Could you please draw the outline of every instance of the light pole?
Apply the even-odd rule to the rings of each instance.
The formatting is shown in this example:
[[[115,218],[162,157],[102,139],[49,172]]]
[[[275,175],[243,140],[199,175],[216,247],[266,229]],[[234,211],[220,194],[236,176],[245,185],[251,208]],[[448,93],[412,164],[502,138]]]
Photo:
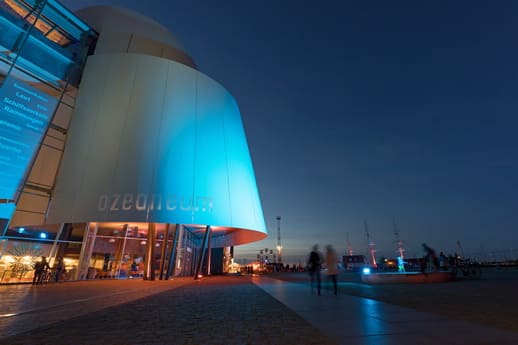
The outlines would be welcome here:
[[[279,216],[276,217],[277,223],[277,248],[278,256],[277,254],[278,262],[278,263],[282,263],[282,247],[281,242],[280,227],[280,223],[281,217]]]

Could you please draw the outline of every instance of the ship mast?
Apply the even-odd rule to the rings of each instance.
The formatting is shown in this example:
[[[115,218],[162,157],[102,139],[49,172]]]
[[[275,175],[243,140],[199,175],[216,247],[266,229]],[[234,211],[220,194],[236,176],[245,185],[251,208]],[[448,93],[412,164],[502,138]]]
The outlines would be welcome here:
[[[353,254],[352,248],[349,240],[349,234],[350,233],[346,232],[346,237],[347,251],[349,256],[352,256]]]
[[[370,236],[367,223],[365,219],[364,223],[365,231],[367,237],[367,241],[369,249],[369,253],[371,260],[372,265],[373,267],[377,267],[377,265],[375,257],[375,251],[376,253],[375,247],[375,243],[370,240]]]
[[[404,253],[403,242],[400,240],[399,235],[399,231],[396,224],[395,219],[393,222],[394,233],[396,240],[397,248],[398,246],[397,252],[402,260],[404,259]]]
[[[456,240],[458,241],[456,243],[459,250],[459,254],[458,254],[462,260],[463,258],[464,260],[464,255],[462,246],[460,240]]]

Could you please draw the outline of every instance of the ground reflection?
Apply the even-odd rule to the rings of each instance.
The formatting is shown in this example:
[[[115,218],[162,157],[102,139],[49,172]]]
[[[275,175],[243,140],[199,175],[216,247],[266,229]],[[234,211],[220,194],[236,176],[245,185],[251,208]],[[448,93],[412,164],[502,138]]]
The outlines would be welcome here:
[[[361,326],[364,333],[369,335],[384,334],[388,333],[387,327],[387,323],[377,317],[381,313],[380,309],[381,303],[377,301],[370,299],[365,298],[361,299],[360,310],[359,315],[362,315],[361,322]]]

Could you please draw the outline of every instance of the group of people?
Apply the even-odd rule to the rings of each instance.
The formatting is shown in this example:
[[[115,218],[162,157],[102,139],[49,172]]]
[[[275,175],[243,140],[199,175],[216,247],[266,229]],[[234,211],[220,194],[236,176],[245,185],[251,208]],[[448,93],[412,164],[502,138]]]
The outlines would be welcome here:
[[[325,255],[324,257],[319,251],[319,245],[314,245],[307,262],[308,271],[310,275],[311,287],[313,292],[316,286],[318,295],[321,295],[321,269],[324,265],[326,269],[326,274],[328,278],[333,284],[333,289],[335,296],[337,293],[337,276],[339,272],[337,264],[337,257],[336,252],[331,245],[327,245]]]
[[[430,247],[425,243],[423,243],[422,246],[425,253],[422,263],[421,268],[421,272],[436,270],[446,271],[452,267],[458,266],[460,261],[461,263],[463,258],[456,253],[453,255],[450,254],[446,255],[441,251],[438,256],[435,250]]]
[[[325,267],[328,280],[332,282],[334,294],[337,295],[337,276],[339,272],[337,264],[337,257],[336,252],[331,245],[326,245],[326,250],[323,256],[319,251],[319,245],[314,245],[312,250],[309,255],[307,263],[307,269],[310,275],[311,287],[312,291],[317,290],[318,295],[320,295],[322,282],[321,273],[321,269]],[[422,246],[425,254],[421,262],[421,271],[424,272],[435,269],[447,269],[448,265],[453,263],[441,252],[439,256],[436,253],[434,249],[423,243]],[[400,262],[400,266],[403,266],[402,271],[404,271],[404,262]]]
[[[56,261],[56,262],[52,270],[45,256],[42,256],[40,261],[37,261],[34,265],[34,275],[32,284],[35,285],[42,284],[47,282],[51,279],[55,280],[55,282],[59,282],[62,278],[63,275],[66,271],[64,262],[62,258]]]

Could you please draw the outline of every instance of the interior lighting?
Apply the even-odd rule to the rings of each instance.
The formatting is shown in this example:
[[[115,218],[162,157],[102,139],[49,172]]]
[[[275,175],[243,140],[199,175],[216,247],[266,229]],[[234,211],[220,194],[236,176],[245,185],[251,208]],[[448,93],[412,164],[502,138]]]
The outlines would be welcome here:
[[[23,256],[21,261],[22,261],[23,264],[31,264],[32,262],[32,258],[33,257],[29,256],[25,255],[27,256]]]
[[[371,269],[368,267],[364,267],[366,268],[363,268],[362,272],[367,275],[371,273]]]
[[[46,239],[47,238],[47,234],[45,232],[41,232],[39,236],[41,239]]]
[[[31,13],[30,9],[23,5],[18,4],[16,1],[10,0],[3,1],[15,12],[22,18],[32,25],[39,31],[48,39],[62,46],[66,46],[71,41],[66,36],[57,29],[58,27],[47,18],[43,15],[36,20],[36,16]],[[36,22],[34,25],[35,20]]]
[[[3,257],[3,261],[7,263],[10,263],[15,261],[15,259],[10,255],[4,255]]]
[[[24,227],[20,227],[18,230],[18,233],[21,233],[19,234],[24,233],[25,229]]]
[[[12,313],[8,313],[6,314],[0,314],[0,317],[9,317],[17,315],[18,314]]]

